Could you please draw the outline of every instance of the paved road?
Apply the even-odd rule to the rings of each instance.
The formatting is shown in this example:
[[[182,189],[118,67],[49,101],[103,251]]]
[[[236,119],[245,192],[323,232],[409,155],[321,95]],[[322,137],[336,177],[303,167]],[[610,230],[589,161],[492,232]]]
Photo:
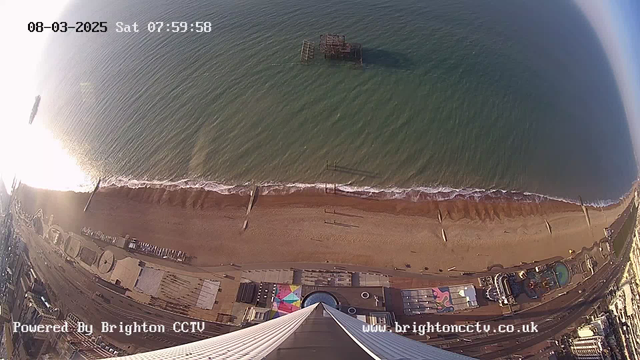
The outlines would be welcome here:
[[[54,247],[47,241],[36,235],[32,229],[18,225],[22,236],[29,249],[30,259],[37,273],[55,294],[56,300],[54,304],[60,308],[64,314],[72,312],[88,323],[94,324],[94,331],[99,331],[99,327],[102,321],[117,325],[121,322],[125,324],[142,323],[164,325],[166,329],[165,333],[145,334],[133,334],[129,336],[116,332],[103,335],[121,344],[132,344],[127,350],[134,351],[138,348],[151,349],[158,349],[205,339],[232,331],[238,328],[230,325],[209,322],[205,322],[205,330],[201,333],[177,333],[173,331],[173,323],[179,322],[201,321],[165,311],[136,302],[129,298],[114,292],[97,284],[93,279],[93,275],[78,266],[67,263],[54,251]],[[103,299],[96,297],[95,293],[102,293]]]
[[[465,270],[459,269],[449,272],[444,268],[442,273],[435,269],[431,268],[430,271],[422,271],[416,272],[416,269],[390,269],[367,266],[349,264],[329,263],[284,262],[264,263],[241,264],[213,266],[200,266],[199,269],[209,272],[218,272],[220,273],[241,270],[289,269],[310,269],[339,270],[357,272],[364,272],[377,273],[390,276],[410,278],[415,278],[445,281],[452,279],[456,279],[475,280],[479,276],[494,275],[500,272],[515,272],[526,269],[531,268],[532,263],[505,268],[495,267],[487,271],[480,271],[470,272],[473,276],[463,275],[459,274]],[[535,265],[542,265],[558,261],[564,259],[560,256],[535,262]]]

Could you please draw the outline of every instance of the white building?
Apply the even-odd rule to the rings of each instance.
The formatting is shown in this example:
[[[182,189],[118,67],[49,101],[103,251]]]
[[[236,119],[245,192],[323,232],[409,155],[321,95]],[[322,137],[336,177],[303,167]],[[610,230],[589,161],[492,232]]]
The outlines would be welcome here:
[[[607,359],[605,351],[607,347],[605,339],[603,336],[593,336],[589,337],[582,337],[574,340],[572,345],[571,350],[574,356],[578,359],[595,359],[593,360]]]
[[[606,317],[603,316],[593,321],[589,324],[583,326],[578,329],[578,335],[582,338],[586,337],[599,336],[606,336],[609,331],[609,324]]]

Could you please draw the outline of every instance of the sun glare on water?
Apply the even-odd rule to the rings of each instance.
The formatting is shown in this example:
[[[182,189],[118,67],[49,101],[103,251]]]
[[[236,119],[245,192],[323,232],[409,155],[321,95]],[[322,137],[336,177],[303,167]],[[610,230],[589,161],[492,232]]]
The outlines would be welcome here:
[[[50,131],[38,124],[44,120],[37,116],[32,126],[27,123],[36,94],[36,66],[41,57],[48,37],[53,35],[49,32],[33,33],[28,31],[27,26],[30,21],[39,21],[50,23],[57,20],[69,0],[41,0],[27,1],[0,2],[0,23],[3,29],[0,33],[0,39],[4,49],[0,64],[0,73],[3,83],[0,87],[0,97],[2,104],[0,111],[0,172],[2,179],[9,190],[14,176],[23,183],[35,187],[56,190],[88,191],[91,187],[91,179],[78,165],[76,161]],[[43,99],[40,106],[47,101]]]
[[[13,135],[3,147],[11,149],[10,156],[5,157],[3,167],[12,170],[23,183],[33,187],[56,190],[90,191],[92,180],[82,169],[62,145],[48,130],[36,124],[28,125],[25,120],[25,124],[15,127],[12,131]]]

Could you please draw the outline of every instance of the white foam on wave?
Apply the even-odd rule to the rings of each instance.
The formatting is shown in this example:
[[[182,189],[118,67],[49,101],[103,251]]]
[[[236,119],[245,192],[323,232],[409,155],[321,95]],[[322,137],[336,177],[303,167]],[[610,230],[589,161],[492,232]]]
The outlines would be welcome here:
[[[334,186],[339,192],[359,197],[374,197],[382,199],[398,199],[414,201],[427,200],[435,200],[442,201],[455,199],[476,200],[513,200],[531,202],[539,202],[553,200],[580,205],[579,199],[564,198],[529,192],[524,192],[496,189],[466,188],[455,188],[444,186],[403,188],[399,187],[382,188],[369,186],[356,186],[348,184],[318,183],[288,183],[266,182],[256,184],[248,183],[232,185],[211,181],[185,179],[173,181],[167,180],[139,180],[120,177],[102,180],[102,187],[155,188],[165,188],[169,190],[188,189],[201,189],[222,194],[237,194],[244,195],[249,193],[254,185],[260,185],[260,195],[285,195],[309,189],[328,190],[333,191]],[[619,199],[615,200],[600,200],[585,202],[585,206],[604,207],[615,204],[629,195],[626,194]]]
[[[245,186],[239,185],[227,185],[209,181],[202,181],[185,179],[176,181],[150,180],[138,180],[119,177],[117,178],[109,178],[102,181],[101,187],[122,187],[135,188],[156,188],[179,189],[203,189],[209,191],[217,192],[223,194],[235,193],[234,189]]]

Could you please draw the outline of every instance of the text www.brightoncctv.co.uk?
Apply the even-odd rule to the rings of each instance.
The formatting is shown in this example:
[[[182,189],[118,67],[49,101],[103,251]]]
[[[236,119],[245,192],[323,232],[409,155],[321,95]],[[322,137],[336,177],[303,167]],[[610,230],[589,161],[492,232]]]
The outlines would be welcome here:
[[[439,322],[433,323],[427,322],[423,324],[418,324],[415,322],[412,324],[400,324],[396,323],[394,327],[387,328],[385,325],[379,325],[363,324],[362,331],[366,333],[383,332],[392,332],[404,334],[407,333],[413,333],[421,336],[432,333],[435,334],[490,333],[538,333],[538,325],[533,322],[518,325],[508,324],[503,324],[495,326],[488,324],[482,324],[478,322],[474,324],[440,324]]]

